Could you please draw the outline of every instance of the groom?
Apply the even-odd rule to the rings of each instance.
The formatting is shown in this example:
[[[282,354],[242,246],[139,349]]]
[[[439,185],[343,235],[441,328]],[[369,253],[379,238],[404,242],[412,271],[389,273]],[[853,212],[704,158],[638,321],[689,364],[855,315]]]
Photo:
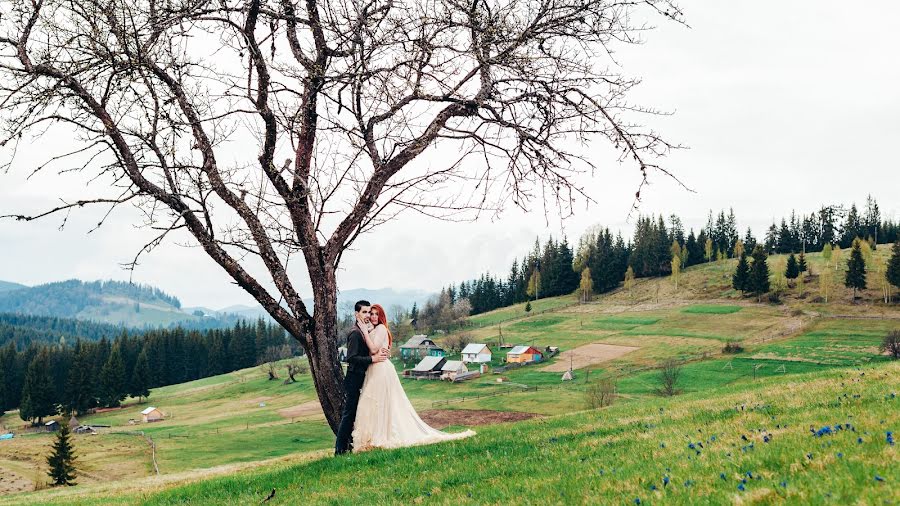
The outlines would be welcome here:
[[[371,354],[358,325],[354,325],[354,330],[349,334],[347,344],[347,357],[348,367],[344,381],[345,399],[341,420],[336,436],[335,455],[341,455],[349,452],[352,445],[352,432],[356,416],[360,393],[368,366],[388,359],[388,351],[384,348],[374,355]],[[368,325],[371,305],[367,300],[359,300],[354,307],[356,321]]]

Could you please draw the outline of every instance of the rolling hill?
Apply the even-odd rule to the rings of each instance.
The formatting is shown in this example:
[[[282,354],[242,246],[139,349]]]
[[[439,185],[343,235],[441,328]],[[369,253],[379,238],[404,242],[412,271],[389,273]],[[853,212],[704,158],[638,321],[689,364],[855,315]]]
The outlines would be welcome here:
[[[476,438],[446,444],[368,453],[337,459],[328,456],[333,439],[318,408],[308,374],[292,385],[266,379],[264,371],[252,369],[154,390],[147,405],[129,401],[124,409],[82,417],[81,422],[110,425],[109,431],[75,440],[85,448],[83,485],[63,490],[47,490],[4,496],[0,504],[259,504],[274,487],[278,494],[266,504],[320,503],[573,504],[891,503],[900,500],[900,454],[891,442],[900,427],[900,364],[878,351],[884,334],[900,327],[900,305],[879,303],[877,283],[854,302],[849,291],[832,285],[828,303],[823,300],[817,278],[824,269],[836,269],[818,255],[808,255],[812,273],[804,286],[787,286],[779,304],[758,303],[735,292],[728,286],[732,260],[692,267],[683,272],[677,290],[671,279],[640,279],[631,291],[620,289],[582,305],[572,296],[538,300],[529,315],[518,305],[471,317],[469,327],[442,339],[447,343],[463,334],[477,342],[521,344],[561,347],[562,353],[543,364],[506,370],[461,383],[403,380],[408,396],[425,419],[439,428],[475,427]],[[0,447],[0,467],[26,481],[40,463],[50,435],[17,436],[13,446]],[[680,366],[676,397],[660,397],[660,363],[673,359]],[[128,423],[149,404],[170,414],[165,422],[133,426]],[[595,391],[606,382],[616,393],[613,405],[594,409]],[[153,438],[161,476],[154,476],[149,452],[135,429]],[[560,373],[572,364],[576,380],[562,383]],[[0,425],[14,427],[18,420],[13,412],[0,418]],[[494,370],[502,366],[503,353],[494,345]],[[774,273],[784,258],[774,255],[769,261]],[[725,353],[726,343],[739,344],[742,352]],[[113,432],[136,434],[129,443]]]

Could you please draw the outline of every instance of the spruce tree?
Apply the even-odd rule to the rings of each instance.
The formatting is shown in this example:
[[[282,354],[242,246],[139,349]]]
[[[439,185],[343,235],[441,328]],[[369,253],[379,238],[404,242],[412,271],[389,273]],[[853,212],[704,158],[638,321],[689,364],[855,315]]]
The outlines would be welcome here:
[[[743,293],[743,292],[748,291],[749,278],[750,274],[750,267],[748,262],[746,253],[742,252],[739,258],[738,264],[732,279],[732,284],[733,288]]]
[[[150,375],[149,362],[146,350],[142,350],[135,363],[130,388],[130,395],[138,398],[140,403],[145,398],[149,396]]]
[[[100,398],[101,404],[107,407],[118,407],[125,397],[127,390],[127,386],[125,383],[125,373],[124,364],[121,354],[120,348],[117,344],[112,349],[108,358],[101,371],[101,387]]]
[[[769,274],[767,262],[767,256],[761,245],[757,245],[754,249],[752,255],[753,261],[751,265],[749,280],[747,287],[753,294],[760,298],[762,294],[766,293],[770,290]]]
[[[788,258],[784,275],[788,279],[792,280],[796,279],[799,275],[800,272],[795,254],[791,253]]]
[[[865,261],[861,249],[861,242],[857,237],[852,244],[852,250],[847,265],[848,266],[844,283],[847,288],[852,288],[854,302],[858,290],[866,288],[866,280]]]
[[[44,417],[55,414],[57,410],[53,402],[53,386],[50,378],[49,355],[47,348],[42,348],[28,366],[23,387],[19,414],[21,419],[27,421],[37,420],[37,424],[41,424]]]
[[[894,243],[892,249],[892,253],[886,268],[886,277],[889,283],[895,287],[900,288],[900,237]]]
[[[532,309],[531,302],[530,300],[526,302],[525,310],[526,314],[530,314],[530,313]]]
[[[67,424],[61,424],[56,440],[53,445],[52,453],[47,458],[47,462],[50,467],[48,474],[53,480],[53,484],[58,486],[63,485],[72,486],[76,485],[75,479],[76,475],[76,470],[74,466],[74,462],[76,458],[72,444],[70,431]]]
[[[6,376],[4,368],[0,367],[0,417],[4,416],[6,405],[5,406],[6,393]]]
[[[69,370],[69,374],[66,383],[66,396],[63,404],[66,411],[76,415],[84,413],[90,409],[96,407],[96,401],[95,372],[92,352],[89,346],[79,340],[75,346],[73,363]]]
[[[808,265],[806,260],[805,255],[802,251],[798,258],[798,267],[799,273],[804,273],[808,271]]]

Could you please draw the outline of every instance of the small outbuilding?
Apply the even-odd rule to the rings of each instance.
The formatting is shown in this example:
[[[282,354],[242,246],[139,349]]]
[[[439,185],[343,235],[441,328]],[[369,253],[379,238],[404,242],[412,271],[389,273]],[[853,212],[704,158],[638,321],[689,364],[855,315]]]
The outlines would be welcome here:
[[[422,359],[414,368],[410,373],[410,376],[424,378],[436,378],[440,376],[442,368],[446,362],[445,357],[433,356],[427,356]]]
[[[164,420],[164,414],[157,408],[152,406],[147,408],[141,412],[143,422],[146,423],[160,421]]]
[[[55,420],[51,420],[51,421],[46,422],[43,427],[44,432],[54,432],[58,431],[60,427],[59,423]]]
[[[490,349],[487,345],[479,343],[469,343],[462,351],[462,362],[469,363],[489,363],[493,357]]]
[[[400,346],[401,358],[405,359],[429,357],[444,357],[445,351],[432,340],[425,335],[415,335],[404,344]]]
[[[544,357],[541,351],[531,346],[516,346],[507,353],[506,362],[509,363],[523,363],[538,362]]]
[[[468,369],[462,361],[453,360],[451,361],[446,361],[441,369],[441,379],[453,381],[457,376],[468,372]]]

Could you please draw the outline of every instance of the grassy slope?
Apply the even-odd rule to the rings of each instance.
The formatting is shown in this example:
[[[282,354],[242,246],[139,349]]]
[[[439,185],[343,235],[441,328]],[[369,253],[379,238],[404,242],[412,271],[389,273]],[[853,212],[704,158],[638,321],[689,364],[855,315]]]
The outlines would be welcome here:
[[[849,304],[848,292],[833,294],[829,304],[815,303],[793,291],[782,306],[760,305],[737,297],[727,285],[727,266],[713,264],[693,267],[684,272],[677,292],[669,280],[640,280],[633,291],[608,294],[587,305],[574,305],[572,296],[536,301],[534,311],[549,311],[525,318],[522,306],[506,308],[471,318],[481,327],[465,330],[477,340],[495,341],[501,328],[506,342],[561,346],[564,350],[590,342],[639,346],[638,350],[613,361],[590,367],[590,378],[617,376],[622,411],[660,402],[654,395],[658,382],[652,366],[667,358],[687,359],[680,385],[687,395],[715,397],[723,389],[745,389],[754,381],[789,381],[786,376],[883,361],[874,350],[886,330],[900,327],[900,313],[895,306]],[[95,415],[83,421],[145,430],[158,442],[160,469],[166,474],[290,455],[296,460],[302,452],[329,448],[334,440],[320,414],[308,414],[292,419],[279,414],[279,410],[314,401],[315,395],[308,376],[295,386],[266,381],[258,369],[249,370],[154,390],[150,401],[172,415],[165,423],[131,427],[126,422],[147,405],[133,405],[121,411]],[[584,410],[584,371],[576,371],[577,382],[560,385],[559,373],[543,372],[539,366],[505,372],[510,382],[498,385],[494,374],[460,384],[423,381],[403,381],[407,392],[418,410],[431,409],[435,401],[466,399],[437,407],[444,409],[482,409],[526,411],[550,416]],[[720,355],[723,341],[741,341],[748,352],[734,356]],[[814,274],[822,267],[820,255],[809,255]],[[824,318],[828,315],[861,315],[879,318],[852,319]],[[133,459],[147,461],[138,448]],[[539,390],[521,391],[525,385]],[[7,424],[13,414],[0,419]],[[480,429],[488,435],[496,429]],[[816,287],[808,281],[806,291]],[[90,465],[103,466],[102,459]]]
[[[272,504],[472,503],[633,503],[637,497],[644,503],[725,504],[741,501],[770,504],[786,501],[810,503],[882,503],[900,500],[900,452],[886,441],[886,431],[897,431],[900,421],[900,364],[881,364],[860,369],[840,369],[801,376],[767,378],[673,399],[653,399],[535,421],[481,428],[474,439],[432,446],[361,454],[339,459],[325,458],[291,465],[286,463],[195,483],[178,484],[166,489],[89,496],[71,490],[15,499],[33,504],[258,504],[273,487],[279,490]],[[814,436],[808,428],[849,424],[852,428],[821,437]]]

